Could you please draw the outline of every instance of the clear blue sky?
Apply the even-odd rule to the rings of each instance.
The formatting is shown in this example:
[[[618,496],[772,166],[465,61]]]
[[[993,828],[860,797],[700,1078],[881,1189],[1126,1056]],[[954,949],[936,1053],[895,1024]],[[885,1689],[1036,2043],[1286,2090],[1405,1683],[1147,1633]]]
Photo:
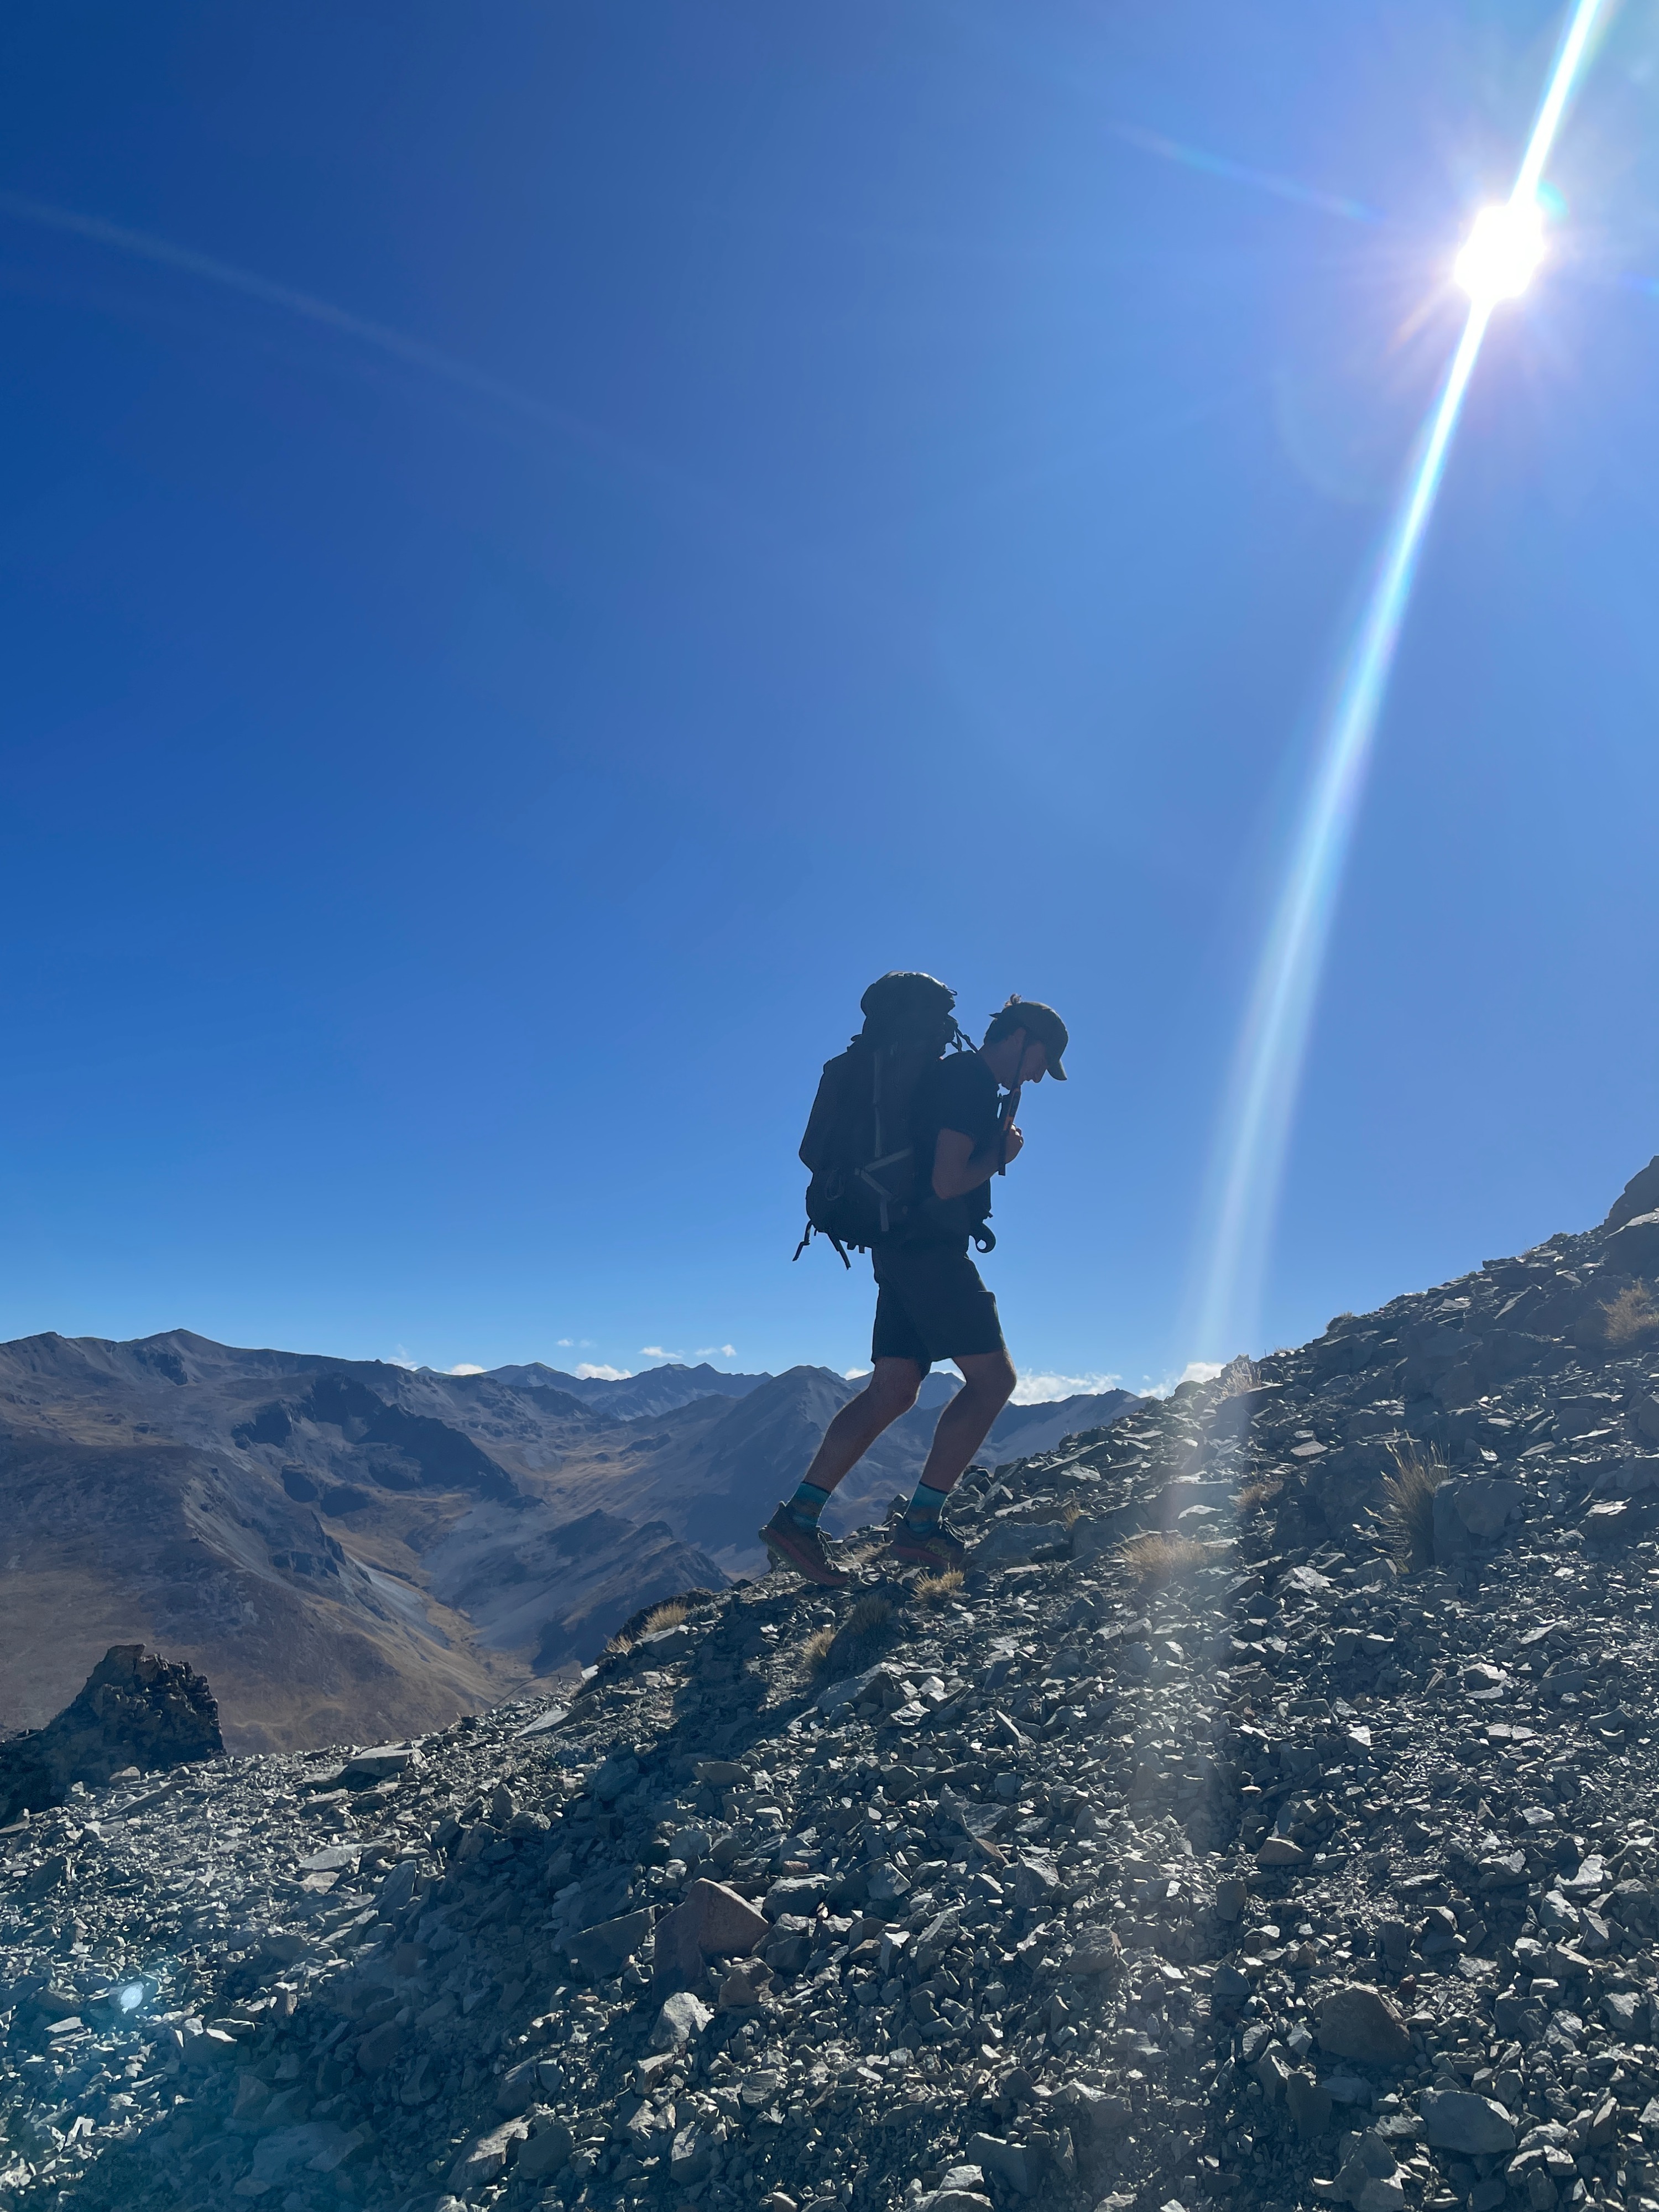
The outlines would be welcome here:
[[[1139,1382],[1238,1349],[1188,1334],[1217,1109],[1324,681],[1416,426],[1456,335],[1444,270],[1474,208],[1506,191],[1561,19],[1545,5],[1135,0],[1135,4],[534,5],[37,5],[0,24],[0,374],[4,375],[0,1334],[193,1329],[234,1341],[431,1361],[648,1364],[647,1346],[750,1368],[864,1360],[871,1293],[820,1251],[790,1267],[803,1179],[793,1153],[820,1060],[846,1041],[862,986],[890,965],[942,974],[976,1025],[1013,989],[1057,1003],[1073,1025],[1072,1083],[1032,1097],[988,1272],[1024,1369]],[[1653,970],[1658,933],[1659,32],[1626,10],[1560,141],[1554,267],[1488,341],[1422,570],[1331,951],[1260,1327],[1266,1345],[1595,1217],[1659,1142]]]

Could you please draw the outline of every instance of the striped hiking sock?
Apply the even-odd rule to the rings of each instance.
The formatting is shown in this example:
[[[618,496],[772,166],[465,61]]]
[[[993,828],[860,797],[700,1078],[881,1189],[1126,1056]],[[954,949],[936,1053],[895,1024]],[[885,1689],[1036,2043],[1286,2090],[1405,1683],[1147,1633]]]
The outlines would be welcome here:
[[[806,1480],[803,1480],[788,1503],[787,1510],[801,1528],[817,1528],[820,1516],[832,1493]]]
[[[905,1525],[919,1534],[930,1534],[939,1527],[947,1493],[920,1481],[903,1517]]]

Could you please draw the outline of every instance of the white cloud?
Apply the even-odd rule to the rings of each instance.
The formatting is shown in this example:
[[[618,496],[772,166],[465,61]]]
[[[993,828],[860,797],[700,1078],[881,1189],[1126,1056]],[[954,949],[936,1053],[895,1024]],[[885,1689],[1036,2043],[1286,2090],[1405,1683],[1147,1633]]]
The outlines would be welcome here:
[[[1048,1372],[1021,1376],[1012,1395],[1012,1402],[1022,1405],[1049,1402],[1078,1395],[1097,1393],[1120,1387],[1121,1379],[1118,1375],[1100,1373],[1076,1376]]]
[[[556,1340],[557,1348],[574,1348],[575,1340],[565,1339]]]
[[[449,1375],[457,1376],[477,1375],[487,1371],[481,1364],[461,1363],[453,1366],[446,1371]]]
[[[693,1356],[700,1360],[714,1357],[734,1358],[737,1351],[733,1345],[728,1343],[697,1348]]]
[[[583,1362],[577,1364],[574,1371],[578,1379],[596,1379],[608,1381],[619,1381],[630,1378],[632,1371],[624,1370],[611,1365]]]
[[[419,1364],[406,1346],[399,1343],[392,1352],[387,1356],[387,1363],[412,1370],[416,1370]]]
[[[665,1360],[681,1360],[684,1356],[683,1352],[670,1351],[659,1346],[647,1346],[640,1348],[641,1356]]]
[[[851,1381],[862,1379],[869,1375],[872,1370],[868,1368],[854,1367],[843,1371],[843,1378]]]
[[[1194,1360],[1188,1362],[1178,1376],[1164,1377],[1156,1382],[1150,1378],[1143,1379],[1144,1394],[1159,1398],[1168,1396],[1173,1389],[1186,1382],[1208,1382],[1222,1371],[1224,1363]]]

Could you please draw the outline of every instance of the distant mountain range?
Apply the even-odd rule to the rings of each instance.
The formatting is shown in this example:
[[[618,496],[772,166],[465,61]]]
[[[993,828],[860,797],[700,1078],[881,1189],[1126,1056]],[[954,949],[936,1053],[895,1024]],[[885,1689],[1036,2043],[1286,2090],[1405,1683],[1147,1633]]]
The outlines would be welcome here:
[[[861,1386],[823,1368],[748,1376],[671,1364],[619,1380],[572,1376],[538,1363],[468,1375],[221,1345],[176,1330],[131,1343],[45,1334],[0,1346],[0,1729],[39,1724],[64,1705],[111,1643],[143,1640],[208,1675],[233,1749],[288,1747],[405,1735],[497,1701],[531,1679],[585,1662],[640,1607],[690,1587],[716,1588],[765,1564],[753,1532],[800,1478],[830,1419]],[[930,1376],[917,1408],[888,1432],[836,1497],[828,1526],[858,1526],[912,1487],[953,1378]],[[1004,1410],[982,1458],[1028,1457],[1139,1402],[1116,1391]]]
[[[728,1374],[703,1363],[694,1368],[672,1362],[623,1378],[574,1376],[536,1363],[521,1366],[506,1366],[488,1371],[492,1381],[514,1387],[556,1390],[603,1413],[611,1420],[625,1420],[672,1411],[697,1397],[717,1395],[740,1398],[769,1376]]]

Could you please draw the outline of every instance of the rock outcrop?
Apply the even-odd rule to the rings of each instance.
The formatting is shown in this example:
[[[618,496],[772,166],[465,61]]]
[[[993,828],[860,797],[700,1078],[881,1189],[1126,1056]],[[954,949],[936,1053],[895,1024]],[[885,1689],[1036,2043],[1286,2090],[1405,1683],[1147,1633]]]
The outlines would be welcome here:
[[[858,1583],[829,1596],[781,1574],[709,1595],[617,1638],[568,1700],[521,1699],[409,1743],[327,1756],[214,1759],[161,1785],[117,1780],[0,1838],[0,2197],[9,2212],[228,2212],[246,2197],[291,2212],[1659,2212],[1659,1546],[1651,1529],[1659,1313],[1611,1241],[1622,1222],[1333,1325],[1316,1344],[1225,1373],[1013,1468],[971,1473],[952,1511],[979,1548],[963,1580],[884,1574],[872,1542],[848,1546]]]
[[[216,1705],[206,1680],[185,1663],[173,1662],[133,1644],[112,1646],[72,1703],[44,1728],[0,1741],[0,1826],[15,1821],[25,1811],[42,1811],[62,1803],[73,1786],[100,1787],[125,1769],[148,1773],[216,1756],[223,1751]]]

